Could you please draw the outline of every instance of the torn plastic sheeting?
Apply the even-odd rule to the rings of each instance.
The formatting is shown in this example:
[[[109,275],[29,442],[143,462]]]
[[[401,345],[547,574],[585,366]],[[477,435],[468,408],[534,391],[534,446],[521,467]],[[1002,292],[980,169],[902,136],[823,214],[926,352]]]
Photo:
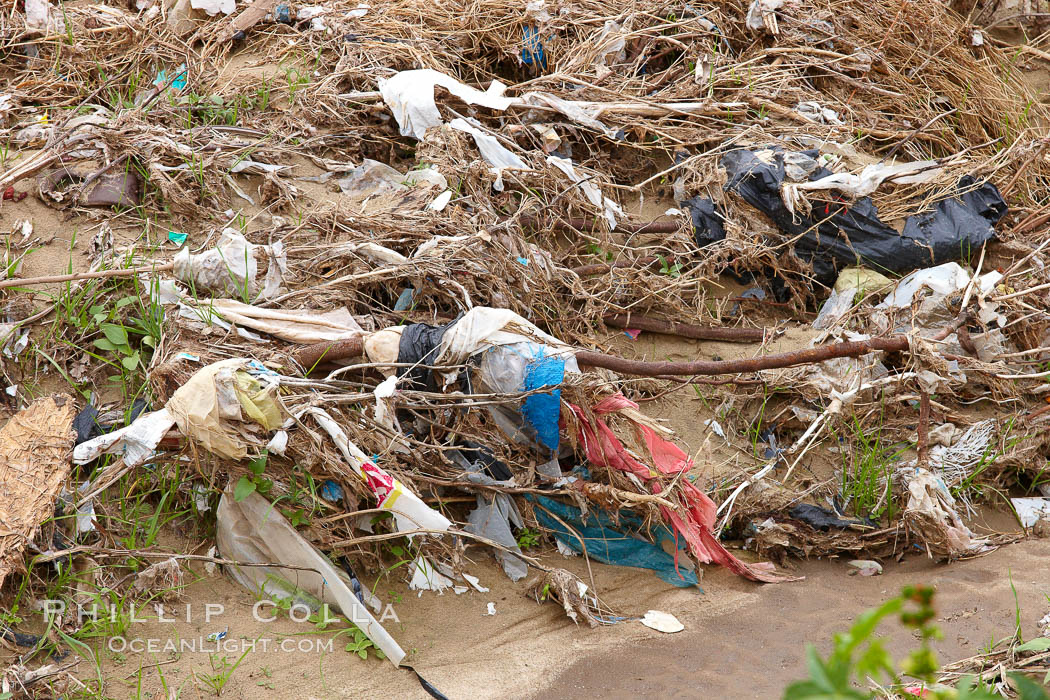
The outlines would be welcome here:
[[[507,86],[495,79],[487,91],[483,92],[468,86],[449,76],[432,69],[400,71],[390,79],[379,79],[378,83],[383,100],[391,110],[403,136],[410,136],[422,141],[428,129],[443,123],[435,102],[435,86],[441,86],[467,104],[481,106],[501,111],[505,110],[516,100],[502,96]]]
[[[436,358],[441,341],[448,329],[455,325],[456,320],[443,326],[433,326],[423,323],[411,324],[404,326],[400,336],[396,361],[399,364],[437,365]],[[404,388],[409,389],[415,388],[435,392],[439,387],[435,380],[433,371],[425,367],[398,367],[396,371],[397,376],[405,379]]]
[[[689,214],[693,226],[694,236],[697,246],[702,248],[725,239],[724,217],[720,207],[708,198],[697,196],[680,203]]]
[[[793,215],[781,199],[781,187],[786,180],[784,151],[777,147],[758,151],[736,150],[724,155],[721,162],[727,173],[726,190],[735,192],[750,204],[771,218],[780,231],[792,239],[795,252],[801,260],[812,263],[816,280],[829,285],[835,278],[838,267],[865,265],[876,269],[903,272],[932,266],[958,259],[995,236],[993,225],[1006,213],[1007,208],[997,189],[989,183],[976,187],[973,178],[963,177],[957,185],[958,196],[941,200],[929,211],[907,217],[901,233],[880,221],[876,207],[868,197],[862,197],[853,202],[837,201],[815,206],[810,216]],[[815,180],[832,174],[826,168],[816,168],[809,177]],[[816,159],[820,152],[813,150],[801,152]]]
[[[374,262],[391,265],[395,265],[407,262],[409,258],[400,253],[371,241],[363,241],[365,242],[344,243],[334,250],[332,254],[338,254],[346,252],[360,254]]]
[[[789,517],[803,522],[816,529],[824,531],[834,528],[838,529],[857,528],[868,530],[876,528],[878,523],[870,519],[849,520],[844,518],[839,514],[826,508],[810,504],[797,504],[790,509],[788,513]]]
[[[494,553],[508,577],[513,581],[521,580],[528,574],[528,567],[524,560],[514,554],[520,554],[520,549],[509,526],[508,517],[504,510],[507,504],[499,499],[481,503],[468,514],[468,522],[464,529],[492,540],[510,549],[513,553],[497,548]],[[479,495],[478,498],[480,502],[484,498]]]
[[[796,192],[806,190],[835,190],[857,197],[871,195],[886,179],[898,184],[920,184],[930,182],[942,175],[943,167],[940,161],[932,160],[904,163],[889,164],[879,163],[865,166],[860,174],[846,173],[834,173],[806,182],[784,184],[782,196],[789,208],[793,210],[792,202],[797,198]]]
[[[385,193],[407,191],[410,186],[425,185],[445,189],[448,185],[447,180],[433,166],[404,173],[386,164],[370,159],[364,159],[361,164],[349,172],[346,178],[338,179],[337,183],[343,193],[364,199],[371,196]]]
[[[972,279],[972,275],[956,263],[951,262],[934,267],[915,271],[899,281],[894,290],[876,307],[885,309],[906,308],[911,306],[917,293],[924,288],[930,289],[936,299],[941,299],[967,287]],[[994,270],[978,278],[977,291],[984,293],[991,291],[1002,278],[1002,274]]]
[[[475,307],[458,319],[441,338],[440,348],[434,363],[438,365],[461,365],[472,355],[488,348],[526,341],[532,341],[548,346],[548,356],[565,356],[567,368],[571,371],[579,371],[575,364],[575,349],[541,330],[533,324],[511,310],[486,307]]]
[[[530,494],[525,497],[538,505],[534,512],[540,525],[552,531],[556,538],[575,553],[586,552],[587,556],[606,564],[651,569],[667,583],[680,588],[699,586],[696,573],[676,564],[676,558],[654,543],[636,536],[626,534],[619,528],[631,528],[635,535],[641,530],[642,521],[628,512],[621,512],[616,519],[604,511],[590,510],[585,521],[579,508],[543,496]],[[675,547],[675,539],[665,526],[659,526],[655,532],[658,541],[668,541]],[[684,552],[685,544],[680,539],[677,546]]]
[[[1023,527],[1027,528],[1031,528],[1040,520],[1050,521],[1050,498],[1011,498],[1011,502]]]
[[[252,297],[268,298],[274,296],[279,289],[286,267],[286,255],[282,243],[277,242],[270,246],[252,244],[240,233],[230,227],[223,231],[216,247],[197,254],[191,254],[188,247],[183,247],[174,257],[174,275],[195,290],[210,290],[237,296],[247,294]],[[260,259],[267,262],[266,280],[260,285],[257,279]]]
[[[310,415],[328,433],[348,464],[374,495],[379,509],[392,511],[395,519],[395,526],[398,531],[407,531],[418,529],[441,531],[447,530],[452,524],[444,515],[428,506],[406,486],[378,466],[354,445],[332,417],[321,409],[310,406],[299,413],[299,417]]]
[[[88,463],[103,454],[120,454],[127,466],[137,466],[153,455],[156,448],[165,435],[175,424],[175,420],[165,407],[157,411],[142,414],[128,426],[102,435],[76,445],[73,450],[73,463],[80,465]]]
[[[173,394],[166,407],[182,433],[199,443],[207,450],[223,457],[238,460],[247,457],[249,444],[255,444],[258,438],[247,430],[247,424],[257,424],[269,432],[280,428],[284,419],[274,396],[278,389],[279,377],[256,362],[242,359],[232,359],[214,363],[199,370]]]
[[[551,155],[547,156],[547,163],[562,171],[573,183],[577,183],[590,203],[600,209],[609,226],[610,230],[615,230],[618,216],[623,217],[623,210],[612,200],[603,196],[599,187],[585,178],[581,177],[576,173],[571,159]]]
[[[521,551],[511,529],[511,525],[521,528],[525,525],[513,500],[505,493],[488,494],[484,492],[476,494],[477,506],[468,514],[468,523],[464,529],[497,542],[510,551],[497,549],[494,553],[508,577],[513,581],[518,581],[528,574],[528,564],[520,557]],[[499,482],[484,473],[485,466],[476,461],[467,465],[467,472],[464,476],[470,482],[483,485],[514,485],[509,481]]]
[[[245,173],[251,175],[277,174],[284,170],[292,168],[294,166],[267,163],[256,161],[246,158],[242,158],[235,163],[229,170],[230,173]]]
[[[345,307],[325,312],[310,309],[286,310],[262,308],[231,299],[213,299],[200,302],[204,307],[212,309],[222,315],[227,322],[250,328],[289,342],[308,344],[346,339],[362,335],[364,331]]]
[[[610,139],[622,141],[626,138],[623,130],[609,127],[597,119],[599,108],[595,106],[582,104],[578,102],[565,100],[545,92],[528,92],[521,99],[524,104],[547,107],[567,117],[572,121],[601,133]]]
[[[597,466],[612,468],[632,474],[649,485],[652,493],[658,495],[665,490],[658,477],[684,475],[692,466],[692,460],[675,444],[663,439],[649,426],[639,422],[636,404],[618,393],[606,397],[592,407],[590,413],[573,404],[568,404],[577,419],[577,443],[583,446],[588,461]],[[724,566],[737,574],[753,580],[773,583],[798,579],[777,574],[769,563],[746,564],[731,554],[714,535],[716,504],[687,478],[677,480],[675,495],[680,498],[682,508],[678,511],[661,506],[661,514],[675,533],[685,539],[692,554],[702,563],[713,563]],[[600,416],[619,411],[637,430],[655,470],[641,461],[624,446]]]
[[[483,131],[462,118],[457,118],[448,123],[451,128],[471,135],[485,161],[493,167],[492,171],[496,178],[493,189],[501,193],[504,189],[502,174],[505,169],[527,170],[529,166],[515,154],[506,148],[492,135]]]
[[[77,433],[76,444],[80,444],[115,429],[111,424],[108,430],[98,423],[99,413],[96,408],[89,404],[76,415],[73,422],[74,429]],[[140,397],[133,401],[127,420],[126,426],[135,421],[147,407],[146,400]]]
[[[410,590],[432,590],[440,594],[454,586],[454,581],[441,573],[424,556],[420,555],[409,564],[413,575],[409,583]]]
[[[257,493],[252,493],[238,503],[233,496],[234,485],[232,481],[224,492],[218,506],[216,540],[223,557],[243,563],[277,563],[298,568],[291,569],[280,566],[246,566],[228,565],[225,570],[240,584],[257,595],[263,595],[272,599],[294,599],[317,610],[319,603],[332,603],[350,620],[361,629],[395,666],[399,665],[406,654],[348,586],[343,574],[323,555],[298,534],[276,508]]]

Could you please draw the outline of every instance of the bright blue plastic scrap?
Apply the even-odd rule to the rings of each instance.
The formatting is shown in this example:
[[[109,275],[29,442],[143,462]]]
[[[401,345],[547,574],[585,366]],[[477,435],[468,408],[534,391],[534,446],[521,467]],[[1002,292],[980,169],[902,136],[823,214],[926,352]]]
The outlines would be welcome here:
[[[524,40],[521,58],[524,65],[533,65],[534,63],[541,69],[546,70],[547,66],[546,57],[539,36],[539,31],[537,27],[524,27],[523,32]]]
[[[560,430],[559,426],[560,416],[561,393],[559,388],[547,393],[532,394],[524,399],[522,413],[527,423],[535,429],[537,437],[542,444],[553,451],[558,449],[560,442]],[[535,358],[526,363],[523,390],[528,391],[548,386],[556,386],[563,382],[565,370],[565,361],[563,357],[546,356],[546,349],[541,346]]]

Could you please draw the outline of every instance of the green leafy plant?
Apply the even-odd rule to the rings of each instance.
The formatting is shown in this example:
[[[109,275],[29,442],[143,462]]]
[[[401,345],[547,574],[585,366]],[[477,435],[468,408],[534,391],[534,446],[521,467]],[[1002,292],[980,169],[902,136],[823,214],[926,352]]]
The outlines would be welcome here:
[[[667,276],[674,278],[680,277],[683,266],[681,263],[676,263],[672,264],[662,255],[658,255],[658,260],[660,264],[660,273]]]
[[[196,677],[213,691],[216,696],[221,696],[223,690],[228,683],[233,673],[244,659],[250,650],[249,646],[235,662],[230,662],[226,655],[210,654],[210,662],[212,673],[197,673]]]
[[[524,527],[519,530],[516,541],[520,549],[525,550],[536,546],[540,543],[542,535],[538,531],[525,527]]]
[[[256,491],[264,496],[269,493],[273,486],[273,482],[263,476],[268,458],[268,452],[264,449],[262,454],[248,463],[250,474],[242,475],[235,486],[234,493],[235,501],[240,502]]]
[[[827,658],[822,658],[811,644],[805,652],[809,679],[792,683],[785,690],[782,700],[870,700],[877,697],[873,691],[861,689],[867,681],[877,682],[880,677],[887,679],[892,686],[903,686],[905,676],[915,679],[921,684],[919,695],[928,700],[994,700],[1000,698],[975,677],[963,677],[954,689],[936,684],[936,677],[940,667],[929,643],[941,635],[932,622],[937,616],[933,606],[934,588],[922,586],[909,586],[902,589],[901,595],[861,614],[848,632],[836,634],[833,639],[833,650]],[[875,632],[884,619],[899,613],[900,623],[917,633],[921,644],[900,663],[900,673],[895,668],[894,661]],[[1034,682],[1021,674],[1011,673],[1010,677],[1022,700],[1050,700],[1050,696]]]

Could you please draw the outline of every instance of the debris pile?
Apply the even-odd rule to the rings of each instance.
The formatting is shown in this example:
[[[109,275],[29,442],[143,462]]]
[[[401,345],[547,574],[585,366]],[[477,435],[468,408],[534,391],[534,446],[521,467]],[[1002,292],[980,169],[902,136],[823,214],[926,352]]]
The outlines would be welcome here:
[[[1048,111],[1024,81],[1023,55],[946,3],[885,0],[656,2],[413,3],[134,0],[65,6],[29,0],[0,9],[0,140],[10,144],[0,161],[6,248],[3,357],[10,419],[0,435],[0,479],[5,485],[0,581],[70,548],[116,571],[131,560],[154,565],[132,577],[100,573],[99,585],[180,586],[179,560],[115,547],[123,526],[106,495],[117,492],[202,517],[226,573],[259,596],[338,608],[397,666],[405,655],[364,580],[394,575],[420,590],[486,591],[471,567],[483,551],[537,600],[556,600],[573,621],[599,625],[634,619],[663,632],[683,629],[667,612],[613,610],[582,577],[536,553],[542,540],[569,556],[652,570],[671,586],[698,587],[705,564],[722,566],[753,582],[790,582],[797,557],[844,556],[865,577],[907,553],[955,561],[1048,529],[1046,365],[1050,358]],[[79,226],[69,270],[29,277],[19,268],[47,234],[30,220],[45,214]],[[1012,497],[1022,534],[985,532],[972,523],[991,487]],[[692,396],[700,418],[674,431],[648,408]],[[644,332],[678,345],[661,359],[639,359],[630,343]],[[41,398],[46,374],[89,401],[75,421],[72,396]]]

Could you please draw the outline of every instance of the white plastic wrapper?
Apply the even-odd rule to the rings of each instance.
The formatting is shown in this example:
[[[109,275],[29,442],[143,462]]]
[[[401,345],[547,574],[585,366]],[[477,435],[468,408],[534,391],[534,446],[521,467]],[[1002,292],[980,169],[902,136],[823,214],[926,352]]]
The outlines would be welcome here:
[[[380,92],[385,103],[391,110],[400,128],[401,135],[423,140],[426,130],[443,123],[435,102],[434,92],[435,86],[441,86],[467,104],[478,105],[501,111],[505,110],[516,100],[502,96],[507,86],[497,80],[493,81],[489,89],[483,92],[466,85],[451,77],[432,69],[401,71],[390,79],[379,79]]]

